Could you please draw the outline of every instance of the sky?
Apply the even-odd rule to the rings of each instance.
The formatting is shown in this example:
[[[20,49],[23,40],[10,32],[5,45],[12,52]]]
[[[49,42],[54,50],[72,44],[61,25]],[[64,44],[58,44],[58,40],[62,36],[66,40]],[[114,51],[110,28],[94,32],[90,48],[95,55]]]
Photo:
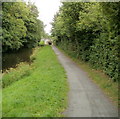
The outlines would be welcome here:
[[[50,34],[51,27],[52,27],[50,23],[53,21],[54,15],[55,15],[58,10],[59,12],[59,6],[61,5],[60,0],[29,0],[33,3],[34,2],[38,9],[39,13],[39,17],[38,18],[44,22],[44,25],[46,25],[45,29],[46,33],[49,33]]]

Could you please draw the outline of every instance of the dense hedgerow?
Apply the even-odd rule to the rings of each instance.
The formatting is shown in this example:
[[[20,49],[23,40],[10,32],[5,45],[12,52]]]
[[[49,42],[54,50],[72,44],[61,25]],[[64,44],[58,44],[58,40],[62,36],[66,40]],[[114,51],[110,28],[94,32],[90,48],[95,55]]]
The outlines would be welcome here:
[[[103,71],[108,75],[115,81],[118,81],[119,77],[119,54],[118,52],[120,44],[120,35],[118,35],[120,23],[119,22],[119,17],[118,15],[120,11],[119,10],[120,3],[115,3],[117,2],[111,3],[84,3],[80,2],[76,3],[71,2],[73,3],[68,2],[70,3],[63,3],[63,4],[59,11],[54,18],[54,22],[52,24],[53,28],[52,29],[52,35],[54,38],[57,46],[61,47],[63,49],[67,52],[74,57],[82,59],[82,60],[91,63],[94,68],[99,69]]]

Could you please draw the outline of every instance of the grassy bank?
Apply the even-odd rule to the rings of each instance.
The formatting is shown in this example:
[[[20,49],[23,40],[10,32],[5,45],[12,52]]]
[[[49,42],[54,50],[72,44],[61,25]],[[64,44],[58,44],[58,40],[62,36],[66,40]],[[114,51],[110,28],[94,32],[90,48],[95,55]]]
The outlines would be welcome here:
[[[67,95],[68,87],[65,72],[63,68],[59,63],[56,56],[51,48],[52,47],[47,46],[42,48],[37,48],[34,52],[33,57],[32,55],[33,62],[30,66],[26,64],[22,64],[17,68],[12,70],[4,75],[3,78],[4,89],[3,90],[3,117],[58,117],[62,116],[62,113],[66,107],[67,101]]]
[[[118,104],[118,82],[113,82],[112,79],[111,79],[106,75],[102,72],[103,71],[93,69],[91,65],[85,62],[84,62],[77,58],[75,58],[74,54],[73,54],[70,52],[66,52],[64,51],[60,48],[59,48],[63,53],[69,57],[79,65],[81,69],[82,68],[85,72],[87,72],[88,75],[90,79],[100,87],[103,91],[110,99],[114,104],[114,106],[115,104],[117,108]]]

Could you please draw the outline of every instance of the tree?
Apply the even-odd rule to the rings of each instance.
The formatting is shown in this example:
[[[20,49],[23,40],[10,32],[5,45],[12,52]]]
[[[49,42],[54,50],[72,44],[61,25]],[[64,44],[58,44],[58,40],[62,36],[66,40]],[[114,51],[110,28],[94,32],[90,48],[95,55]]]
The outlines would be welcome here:
[[[36,6],[35,5],[30,3],[27,5],[26,3],[22,2],[4,2],[2,3],[3,17],[3,22],[2,26],[3,32],[2,42],[3,52],[7,52],[9,50],[17,50],[21,48],[22,47],[26,47],[31,48],[37,46],[39,41],[40,41],[43,30],[43,24],[38,18],[37,20],[38,15],[38,11]]]
[[[68,2],[70,3],[65,3],[61,6],[60,11],[56,14],[54,18],[54,22],[52,24],[52,37],[56,40],[56,44],[64,50],[69,54],[73,56],[81,59],[90,63],[91,63],[94,68],[100,69],[111,77],[114,81],[118,81],[119,77],[119,61],[120,53],[118,52],[120,44],[120,36],[118,35],[119,29],[118,29],[120,24],[119,21],[119,16],[118,16],[120,11],[119,8],[120,3],[109,3],[84,3],[80,2],[76,3],[72,2]]]

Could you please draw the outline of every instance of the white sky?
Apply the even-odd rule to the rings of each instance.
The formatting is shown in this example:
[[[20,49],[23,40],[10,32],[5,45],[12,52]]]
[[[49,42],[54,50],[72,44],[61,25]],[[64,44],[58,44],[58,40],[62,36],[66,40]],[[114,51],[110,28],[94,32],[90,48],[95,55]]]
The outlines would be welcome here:
[[[33,1],[37,7],[39,11],[39,19],[43,21],[44,23],[44,25],[46,25],[45,29],[46,33],[49,33],[50,34],[51,27],[52,27],[50,23],[52,22],[54,16],[59,9],[60,4],[61,6],[60,0],[30,0],[33,4]],[[27,0],[25,0],[27,1],[29,0]]]

